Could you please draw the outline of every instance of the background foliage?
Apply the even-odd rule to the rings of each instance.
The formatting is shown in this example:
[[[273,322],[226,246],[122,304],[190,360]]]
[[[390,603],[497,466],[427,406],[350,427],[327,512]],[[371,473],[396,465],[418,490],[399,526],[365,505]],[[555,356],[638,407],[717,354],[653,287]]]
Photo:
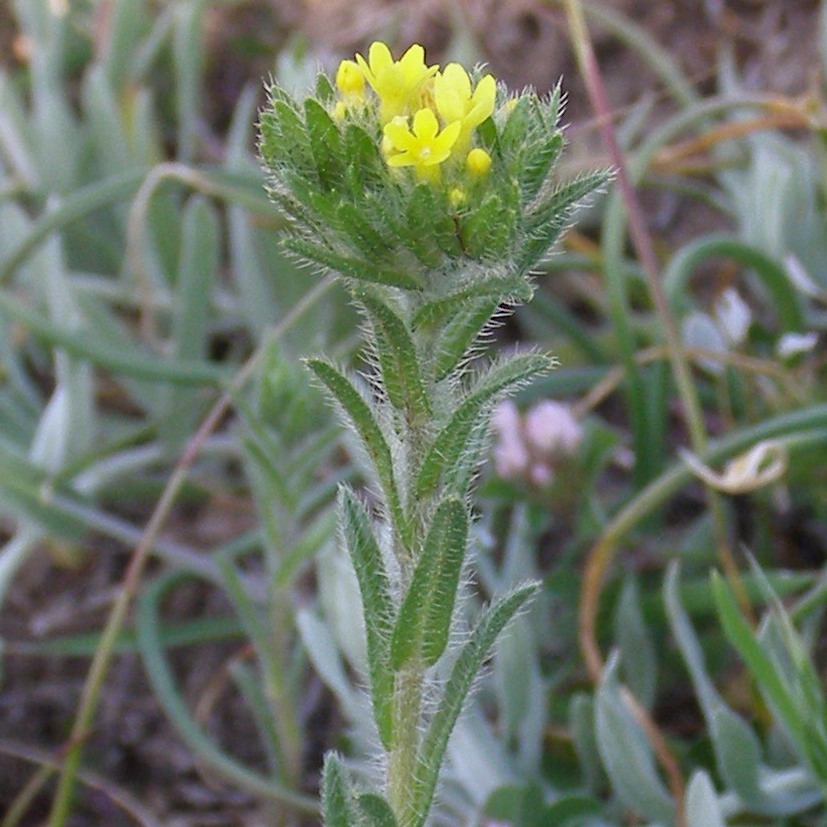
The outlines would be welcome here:
[[[520,62],[502,46],[508,23],[468,2],[449,14],[365,2],[361,18],[339,4],[122,0],[15,0],[0,9],[0,480],[3,685],[0,694],[1,824],[70,823],[202,824],[210,812],[229,823],[314,824],[322,752],[337,748],[357,779],[373,775],[370,712],[358,678],[366,663],[355,579],[334,538],[333,499],[339,481],[362,487],[352,453],[298,360],[321,353],[362,368],[356,317],[337,286],[295,266],[279,245],[283,219],[267,200],[252,141],[264,76],[271,72],[292,89],[378,35],[400,43],[421,37],[434,60],[491,61],[498,76],[549,85],[564,67],[569,95],[569,174],[607,162],[574,61],[561,67],[537,43],[582,51],[584,34],[566,26],[576,4],[526,4]],[[491,595],[533,577],[544,582],[537,604],[509,628],[452,739],[435,822],[579,825],[818,825],[826,822],[827,733],[822,682],[827,443],[824,340],[827,292],[824,155],[824,13],[815,3],[775,3],[702,14],[720,36],[701,71],[668,25],[681,4],[662,2],[644,28],[614,5],[583,4],[612,98],[614,132],[646,216],[642,248],[630,191],[615,186],[541,270],[537,298],[491,333],[498,348],[538,345],[558,356],[562,366],[521,393],[511,417],[498,420],[492,457],[474,505],[477,582],[467,590],[469,616]],[[552,441],[556,420],[535,414],[546,399],[567,402],[581,430],[570,452]],[[74,732],[85,743],[82,761],[57,784],[51,768]],[[781,46],[768,57],[757,45],[770,31]],[[537,463],[513,462],[522,445]]]

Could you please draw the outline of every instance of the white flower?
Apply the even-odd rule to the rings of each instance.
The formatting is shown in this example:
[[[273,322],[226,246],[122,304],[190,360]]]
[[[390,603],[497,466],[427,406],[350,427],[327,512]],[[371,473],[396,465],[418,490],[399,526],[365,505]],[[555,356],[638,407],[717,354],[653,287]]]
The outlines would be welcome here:
[[[547,400],[539,402],[521,416],[513,401],[508,400],[498,405],[492,417],[492,426],[497,438],[492,453],[497,475],[505,479],[526,481],[535,486],[542,488],[548,487],[553,481],[556,465],[562,457],[574,454],[582,439],[582,428],[567,405]]]
[[[718,328],[729,345],[734,346],[742,343],[745,339],[752,321],[751,310],[735,288],[729,287],[716,300],[714,306],[714,315]]]
[[[682,325],[682,335],[685,345],[690,349],[695,348],[723,353],[727,351],[727,345],[721,332],[713,320],[708,314],[701,312],[692,312],[684,319]],[[718,360],[706,358],[697,359],[699,365],[704,368],[707,372],[718,375],[722,370],[722,363]]]
[[[750,492],[778,480],[787,471],[787,456],[783,444],[775,440],[765,440],[758,443],[745,453],[727,462],[722,475],[713,471],[690,452],[682,449],[679,453],[695,475],[712,487],[728,494],[741,494]]]
[[[776,352],[779,357],[784,358],[788,358],[803,353],[811,351],[815,346],[818,340],[818,334],[812,331],[807,333],[786,333],[780,337],[776,345]]]
[[[582,428],[567,405],[549,400],[543,400],[532,407],[524,416],[524,431],[526,438],[533,448],[542,453],[572,455],[577,448],[582,438]]]
[[[498,405],[492,417],[492,426],[498,437],[492,453],[497,474],[504,479],[514,479],[524,475],[530,462],[530,458],[522,437],[520,415],[513,401],[507,400]]]

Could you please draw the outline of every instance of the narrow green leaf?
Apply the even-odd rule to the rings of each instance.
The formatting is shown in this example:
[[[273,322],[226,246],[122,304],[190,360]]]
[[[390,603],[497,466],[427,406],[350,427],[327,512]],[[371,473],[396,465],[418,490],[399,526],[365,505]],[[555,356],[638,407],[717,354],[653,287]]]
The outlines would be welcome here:
[[[260,150],[265,161],[274,166],[279,158],[287,156],[300,172],[309,173],[313,167],[313,160],[309,137],[303,123],[292,102],[277,98],[272,101],[272,110],[263,114],[261,126],[262,139]]]
[[[360,816],[360,825],[367,827],[397,827],[397,821],[393,812],[387,801],[378,795],[369,793],[356,793],[356,807]]]
[[[561,131],[555,131],[554,133],[530,146],[525,155],[520,177],[520,186],[525,199],[530,200],[540,191],[562,151],[564,143]]]
[[[477,207],[459,219],[459,231],[465,253],[471,258],[478,259],[483,258],[500,259],[506,255],[510,243],[514,238],[516,219],[516,212],[507,206],[499,193],[492,193]]]
[[[83,108],[93,144],[92,153],[98,174],[112,175],[135,168],[124,132],[120,108],[109,79],[102,65],[96,64],[90,67],[83,80],[82,89]]]
[[[604,170],[581,176],[557,188],[549,197],[539,204],[528,218],[526,229],[528,238],[518,256],[518,264],[521,271],[530,270],[551,247],[568,224],[575,208],[582,199],[605,183],[609,175]]]
[[[120,90],[132,74],[136,54],[145,40],[150,23],[147,14],[146,3],[129,0],[116,0],[112,5],[107,23],[107,36],[101,39],[102,54],[100,65],[104,68],[113,88]]]
[[[741,614],[730,588],[717,572],[712,573],[712,587],[718,613],[725,635],[746,663],[755,679],[776,711],[795,742],[802,745],[805,741],[808,724],[802,717],[790,692],[785,678],[777,672],[773,663],[754,635],[748,624]]]
[[[397,409],[408,412],[418,422],[426,421],[431,415],[431,406],[421,378],[415,346],[404,322],[389,306],[373,293],[358,288],[354,293],[365,309],[370,319],[376,342],[376,355],[380,364],[383,384],[389,400]]]
[[[417,497],[425,497],[433,491],[443,473],[457,464],[472,435],[481,421],[487,418],[489,409],[505,394],[537,376],[547,372],[555,365],[554,360],[543,354],[530,353],[515,356],[494,364],[465,397],[449,420],[436,437],[428,449],[418,472],[415,488]]]
[[[410,290],[418,290],[421,286],[414,276],[388,267],[378,266],[372,263],[342,255],[329,248],[300,237],[292,236],[283,241],[285,248],[308,261],[321,265],[346,277],[362,281],[394,286]]]
[[[347,183],[350,190],[357,198],[362,198],[366,189],[370,188],[384,177],[385,166],[379,150],[378,144],[362,127],[351,123],[345,127],[344,135],[345,157],[349,165],[347,172]]]
[[[389,750],[392,745],[392,722],[393,673],[390,667],[389,643],[393,629],[393,618],[394,612],[388,579],[381,552],[370,525],[370,521],[363,506],[349,489],[342,487],[340,494],[340,512],[343,532],[358,580],[361,595],[366,633],[367,653],[374,716],[383,745]]]
[[[460,363],[493,315],[499,305],[498,300],[484,299],[477,300],[470,299],[446,322],[435,344],[436,359],[434,369],[434,377],[436,381],[442,380]]]
[[[569,703],[569,729],[572,739],[572,743],[585,783],[586,788],[593,796],[600,796],[605,790],[606,786],[605,777],[598,749],[594,723],[594,700],[590,694],[578,693],[573,695]]]
[[[46,533],[65,542],[78,542],[84,537],[85,527],[75,517],[65,514],[50,502],[50,476],[3,439],[0,439],[0,505],[6,506],[11,512],[34,523]]]
[[[326,104],[330,103],[336,98],[336,93],[330,80],[324,72],[318,72],[316,79],[316,83],[315,90],[317,99]]]
[[[207,354],[207,343],[212,292],[219,266],[219,224],[217,214],[206,199],[195,195],[187,204],[184,211],[182,240],[172,328],[173,355],[179,359],[203,359]]]
[[[454,664],[444,689],[442,697],[421,744],[418,757],[418,772],[415,781],[415,810],[418,815],[411,827],[422,827],[430,807],[439,773],[449,738],[475,678],[487,657],[494,642],[509,621],[524,604],[538,592],[540,584],[532,583],[519,588],[496,601],[480,618]]]
[[[510,111],[505,125],[500,134],[500,145],[505,156],[513,156],[518,159],[517,163],[521,163],[522,158],[518,148],[524,141],[530,124],[530,104],[528,95],[521,95],[517,99]]]
[[[357,822],[353,809],[353,799],[345,767],[335,753],[329,752],[325,755],[323,767],[321,791],[322,814],[325,827],[357,827]]]
[[[468,521],[465,505],[457,496],[441,501],[435,510],[429,531],[394,627],[390,651],[391,662],[394,669],[398,670],[419,651],[427,665],[432,665],[439,659],[447,644],[459,576],[466,548]]]
[[[202,196],[194,196],[188,202],[184,211],[180,257],[175,294],[171,339],[173,357],[180,360],[203,360],[208,354],[212,292],[219,268],[219,223],[215,211]],[[189,388],[170,388],[164,412],[163,437],[168,445],[178,445],[194,428],[201,413],[201,406],[196,402]]]
[[[182,361],[150,355],[135,346],[132,350],[99,345],[96,338],[85,331],[74,332],[55,325],[17,299],[12,291],[0,290],[0,311],[48,342],[62,347],[69,353],[105,367],[114,372],[121,373],[137,378],[164,381],[185,385],[220,385],[228,376],[228,372],[221,367],[207,362]]]
[[[679,600],[678,591],[678,567],[674,563],[669,569],[664,585],[664,599],[672,632],[691,675],[694,688],[699,699],[710,734],[719,772],[726,784],[754,811],[766,814],[783,814],[811,799],[814,791],[805,787],[794,790],[787,788],[783,794],[773,789],[773,771],[763,764],[761,746],[750,725],[727,706],[715,688],[707,673],[700,643]]]
[[[532,95],[529,99],[529,123],[522,150],[518,177],[522,200],[528,201],[539,193],[548,179],[551,171],[562,150],[564,143],[562,133],[557,124],[559,109],[560,92],[558,86],[551,95],[544,100]]]
[[[405,539],[408,535],[407,527],[401,507],[394,474],[392,456],[385,438],[368,405],[351,382],[329,363],[318,359],[309,359],[306,363],[339,404],[359,435],[372,463],[385,497],[392,518],[398,530]]]
[[[339,203],[337,210],[338,226],[342,233],[346,235],[359,255],[365,256],[370,261],[381,261],[386,258],[388,251],[393,248],[390,239],[382,235],[380,230],[372,224],[361,204],[358,208],[353,202],[344,200]]]
[[[762,789],[760,774],[764,768],[760,765],[762,757],[760,744],[751,727],[729,708],[722,704],[713,712],[709,725],[719,771],[728,788],[732,789],[749,806],[759,812],[767,812],[771,807],[769,798]]]
[[[419,184],[414,189],[409,198],[406,210],[406,216],[407,220],[405,226],[408,246],[421,262],[429,267],[439,267],[443,262],[444,254],[436,239],[433,228],[437,211],[437,201],[431,186],[427,184]]]
[[[257,796],[315,813],[319,804],[315,799],[284,786],[277,780],[261,775],[221,749],[193,717],[183,697],[178,690],[174,676],[166,659],[161,637],[160,605],[162,600],[176,585],[192,578],[190,574],[178,571],[155,580],[143,590],[137,603],[136,624],[139,645],[145,669],[156,698],[180,735],[204,765],[233,783]]]
[[[173,33],[173,52],[175,76],[175,98],[178,127],[178,160],[185,163],[191,162],[196,154],[201,111],[204,52],[204,24],[205,4],[199,0],[190,0],[176,4]]]
[[[470,302],[483,299],[500,304],[514,304],[527,302],[532,299],[533,289],[528,281],[523,276],[488,278],[480,283],[475,283],[436,299],[424,302],[414,315],[413,328],[427,327],[437,328],[449,322],[452,317]]]
[[[341,138],[338,128],[323,106],[312,97],[307,97],[304,103],[305,122],[318,177],[325,189],[334,189],[343,182],[343,165],[341,147]]]

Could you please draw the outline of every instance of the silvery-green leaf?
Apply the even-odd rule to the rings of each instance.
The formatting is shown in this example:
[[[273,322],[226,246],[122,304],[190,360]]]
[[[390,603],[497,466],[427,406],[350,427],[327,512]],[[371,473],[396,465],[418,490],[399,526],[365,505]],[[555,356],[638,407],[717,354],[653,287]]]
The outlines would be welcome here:
[[[700,312],[692,312],[684,319],[682,325],[682,337],[686,347],[725,353],[727,348],[723,335],[715,323],[707,314]],[[699,364],[703,366],[705,370],[716,375],[721,373],[723,366],[722,361],[706,358],[697,360]]]
[[[501,737],[516,745],[522,772],[530,773],[539,771],[546,721],[547,692],[538,661],[538,645],[527,615],[517,616],[509,627],[498,639],[495,645],[494,681],[501,711]]]
[[[648,740],[622,700],[617,677],[619,662],[616,654],[609,659],[596,695],[595,711],[597,743],[606,770],[613,787],[625,805],[646,818],[661,824],[671,824],[674,817],[674,804],[658,774],[654,757]]]
[[[718,802],[714,787],[707,773],[702,770],[697,770],[693,774],[687,789],[685,803],[686,827],[727,827]]]
[[[640,594],[636,579],[630,576],[626,579],[615,616],[616,641],[621,654],[621,666],[624,678],[631,691],[644,707],[650,708],[654,700],[656,685],[656,663],[653,643],[646,627],[640,607]]]
[[[569,724],[573,745],[583,776],[586,787],[591,794],[600,795],[605,792],[606,781],[598,748],[595,727],[594,703],[592,696],[582,693],[573,695],[569,703]]]

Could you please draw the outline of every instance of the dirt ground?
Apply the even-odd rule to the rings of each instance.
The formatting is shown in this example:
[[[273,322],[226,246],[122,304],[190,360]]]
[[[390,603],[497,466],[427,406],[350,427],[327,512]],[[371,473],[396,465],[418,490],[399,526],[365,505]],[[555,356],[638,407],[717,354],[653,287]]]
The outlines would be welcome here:
[[[273,65],[273,52],[290,34],[301,30],[322,59],[332,60],[360,50],[377,34],[399,43],[422,42],[434,63],[454,47],[452,32],[459,23],[470,33],[494,74],[515,87],[531,84],[544,91],[562,76],[569,95],[570,137],[581,136],[588,151],[601,155],[594,126],[568,46],[564,15],[558,3],[528,0],[400,1],[364,0],[252,0],[228,10],[213,10],[209,28],[212,126],[218,132],[244,83],[265,76]],[[67,737],[89,660],[82,658],[32,656],[25,653],[25,643],[100,627],[122,575],[127,550],[102,541],[90,548],[75,568],[60,566],[45,549],[27,565],[0,613],[0,636],[5,645],[0,696],[0,815],[31,776],[37,765],[26,759],[57,752]],[[173,732],[149,692],[137,654],[119,656],[109,675],[97,723],[85,757],[100,775],[135,795],[167,827],[249,827],[267,824],[268,815],[251,799],[206,776]],[[805,94],[818,79],[819,61],[816,40],[818,4],[815,0],[616,0],[608,5],[634,18],[678,62],[701,95],[714,92],[718,49],[728,43],[747,88],[796,96]],[[666,106],[665,97],[640,59],[603,30],[594,27],[595,42],[612,106],[621,112],[647,95]],[[193,651],[181,650],[175,663],[189,699],[197,701],[242,642],[230,642]],[[308,790],[313,791],[320,754],[329,740],[331,701],[317,683],[308,688],[306,714],[318,723],[318,735],[305,757]],[[252,726],[231,703],[215,709],[211,719],[217,733],[248,761],[260,760],[253,747]],[[133,825],[103,792],[88,792],[69,823],[74,827]],[[224,599],[207,589],[177,595],[175,611],[182,617],[226,614]],[[168,533],[191,538],[204,511],[177,515]],[[242,59],[233,46],[245,32],[262,45],[254,60]],[[32,827],[42,823],[49,798],[39,798],[22,824]],[[14,39],[0,3],[0,54],[6,54]]]

